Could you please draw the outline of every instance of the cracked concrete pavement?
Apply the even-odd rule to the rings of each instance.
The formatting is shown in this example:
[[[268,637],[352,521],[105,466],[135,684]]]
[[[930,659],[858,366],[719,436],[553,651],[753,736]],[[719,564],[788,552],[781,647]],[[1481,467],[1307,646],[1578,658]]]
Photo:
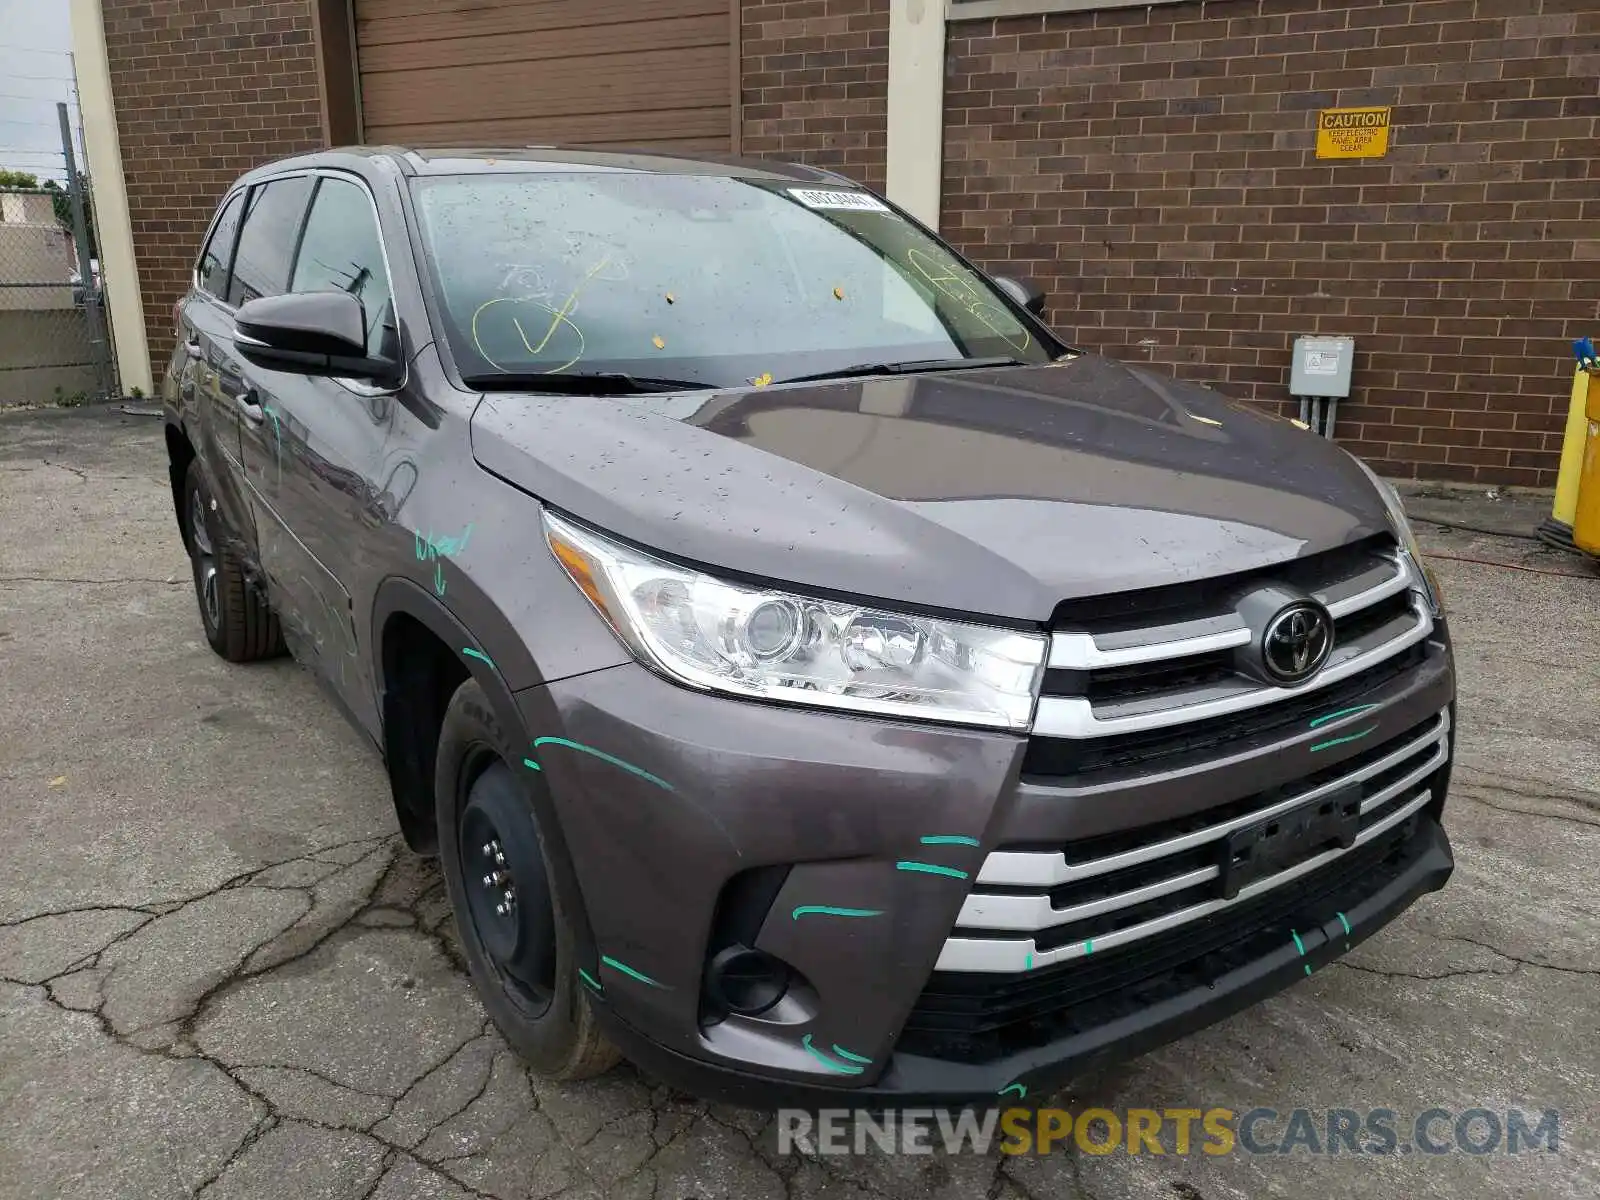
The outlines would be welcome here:
[[[0,416],[0,1107],[0,1200],[25,1197],[632,1198],[639,1200],[974,1200],[1211,1200],[1255,1196],[1590,1197],[1600,1193],[1600,910],[1593,879],[1600,839],[1600,573],[1524,541],[1423,527],[1454,616],[1462,688],[1459,766],[1447,820],[1459,861],[1453,882],[1339,963],[1255,1009],[1137,1061],[1078,1081],[1058,1102],[1081,1107],[1391,1108],[1409,1116],[1429,1107],[1561,1110],[1561,1151],[1478,1157],[1206,1157],[780,1156],[770,1116],[707,1105],[655,1083],[626,1065],[588,1084],[552,1085],[531,1076],[490,1025],[459,966],[439,873],[400,845],[377,758],[293,664],[228,667],[205,646],[170,507],[158,421],[96,409]],[[1482,558],[1578,576],[1559,578],[1458,561]]]

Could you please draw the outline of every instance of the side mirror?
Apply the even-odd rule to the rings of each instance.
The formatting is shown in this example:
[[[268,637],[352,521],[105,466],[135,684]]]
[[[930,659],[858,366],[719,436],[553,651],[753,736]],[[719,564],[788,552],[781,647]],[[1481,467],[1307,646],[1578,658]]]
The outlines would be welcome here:
[[[234,344],[243,358],[259,367],[301,374],[389,382],[398,376],[397,362],[368,355],[366,345],[366,314],[361,300],[347,293],[330,291],[286,294],[252,300],[240,307],[235,317]]]
[[[1028,312],[1041,318],[1044,314],[1046,299],[1045,293],[1030,281],[1007,276],[995,276],[992,281],[1010,297]]]

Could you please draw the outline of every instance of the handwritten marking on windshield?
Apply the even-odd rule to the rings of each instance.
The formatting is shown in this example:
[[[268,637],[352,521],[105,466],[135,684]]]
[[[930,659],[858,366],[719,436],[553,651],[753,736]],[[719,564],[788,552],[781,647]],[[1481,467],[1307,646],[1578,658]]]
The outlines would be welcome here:
[[[554,308],[530,297],[500,297],[485,302],[474,312],[470,326],[474,346],[487,363],[497,371],[508,373],[506,368],[497,361],[484,346],[479,325],[482,315],[493,306],[503,304],[526,305],[557,317],[555,325],[565,325],[577,337],[577,352],[566,361],[541,373],[557,373],[573,365],[584,356],[585,340],[582,330],[569,318],[559,316]],[[514,314],[511,320],[525,347],[529,345],[528,335]]]
[[[473,315],[470,325],[474,346],[490,366],[503,373],[509,373],[483,346],[478,324],[483,313],[494,305],[506,303],[527,305],[550,315],[550,322],[537,344],[533,343],[515,314],[510,318],[529,357],[535,358],[546,349],[559,328],[565,326],[578,337],[578,351],[568,360],[543,372],[553,374],[564,370],[582,359],[586,344],[582,330],[570,317],[585,286],[613,261],[609,254],[593,265],[576,284],[558,309],[530,296],[494,298],[480,305]]]
[[[926,280],[947,299],[964,309],[974,318],[1018,352],[1028,349],[1031,339],[1027,331],[1019,326],[1012,332],[1002,326],[1010,320],[1003,309],[960,275],[952,262],[942,262],[925,252],[912,247],[907,253],[907,260]]]

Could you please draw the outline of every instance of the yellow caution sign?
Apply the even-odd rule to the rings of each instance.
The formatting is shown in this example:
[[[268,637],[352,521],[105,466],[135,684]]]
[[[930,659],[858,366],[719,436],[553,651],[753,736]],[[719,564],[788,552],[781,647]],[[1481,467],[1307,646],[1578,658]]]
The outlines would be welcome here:
[[[1316,157],[1341,159],[1358,158],[1380,158],[1386,155],[1389,145],[1391,108],[1387,107],[1343,108],[1321,110],[1318,115]]]

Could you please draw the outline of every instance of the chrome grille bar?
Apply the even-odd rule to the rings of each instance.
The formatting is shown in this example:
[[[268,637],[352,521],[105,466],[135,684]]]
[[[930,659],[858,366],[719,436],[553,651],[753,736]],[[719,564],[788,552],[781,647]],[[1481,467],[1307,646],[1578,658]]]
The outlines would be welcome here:
[[[1300,793],[1281,802],[1196,831],[1114,855],[1078,863],[1068,863],[1062,853],[999,851],[989,854],[975,881],[980,884],[1050,888],[1186,851],[1261,820],[1268,819],[1380,774],[1436,742],[1446,756],[1451,715],[1444,709],[1427,732],[1403,746],[1330,782]]]
[[[1049,668],[1082,671],[1147,663],[1242,646],[1250,642],[1251,634],[1235,614],[1222,619],[1232,622],[1231,627],[1218,630],[1216,616],[1178,624],[1165,624],[1149,632],[1164,635],[1158,640],[1103,650],[1094,634],[1080,632],[1057,632],[1052,635],[1048,664]],[[1411,584],[1407,566],[1398,556],[1384,558],[1392,569],[1380,583],[1352,595],[1330,600],[1330,591],[1313,592],[1335,618],[1362,610],[1405,590]]]
[[[1015,973],[1085,957],[1096,951],[1109,950],[1178,927],[1243,902],[1288,883],[1338,859],[1351,850],[1337,848],[1325,852],[1278,873],[1243,887],[1233,899],[1214,899],[1196,904],[1084,942],[1074,942],[1049,950],[1037,951],[1031,939],[987,939],[953,936],[947,940],[935,965],[935,970],[987,973]],[[1351,849],[1364,845],[1424,808],[1433,799],[1432,791],[1424,790],[1367,828],[1362,830]]]
[[[1420,597],[1412,605],[1413,624],[1400,635],[1342,658],[1336,658],[1310,681],[1294,688],[1264,686],[1202,702],[1161,707],[1119,717],[1099,717],[1090,699],[1079,696],[1042,696],[1038,703],[1033,732],[1036,736],[1080,739],[1104,737],[1156,729],[1239,712],[1310,693],[1359,674],[1425,640],[1433,632],[1433,619]]]
[[[1067,924],[1112,912],[1210,881],[1221,875],[1218,865],[1211,864],[1108,897],[1060,909],[1053,908],[1049,894],[1003,895],[974,893],[967,896],[956,922],[958,927],[1029,932]],[[1186,849],[1315,800],[1352,783],[1354,776],[1323,786],[1280,804],[1166,843],[1181,842]],[[1448,756],[1447,744],[1441,738],[1429,759],[1362,802],[1361,813],[1370,813],[1413,787],[1444,764]],[[1415,745],[1388,757],[1391,763],[1418,752]],[[1363,770],[1369,778],[1382,770],[1374,764]]]

